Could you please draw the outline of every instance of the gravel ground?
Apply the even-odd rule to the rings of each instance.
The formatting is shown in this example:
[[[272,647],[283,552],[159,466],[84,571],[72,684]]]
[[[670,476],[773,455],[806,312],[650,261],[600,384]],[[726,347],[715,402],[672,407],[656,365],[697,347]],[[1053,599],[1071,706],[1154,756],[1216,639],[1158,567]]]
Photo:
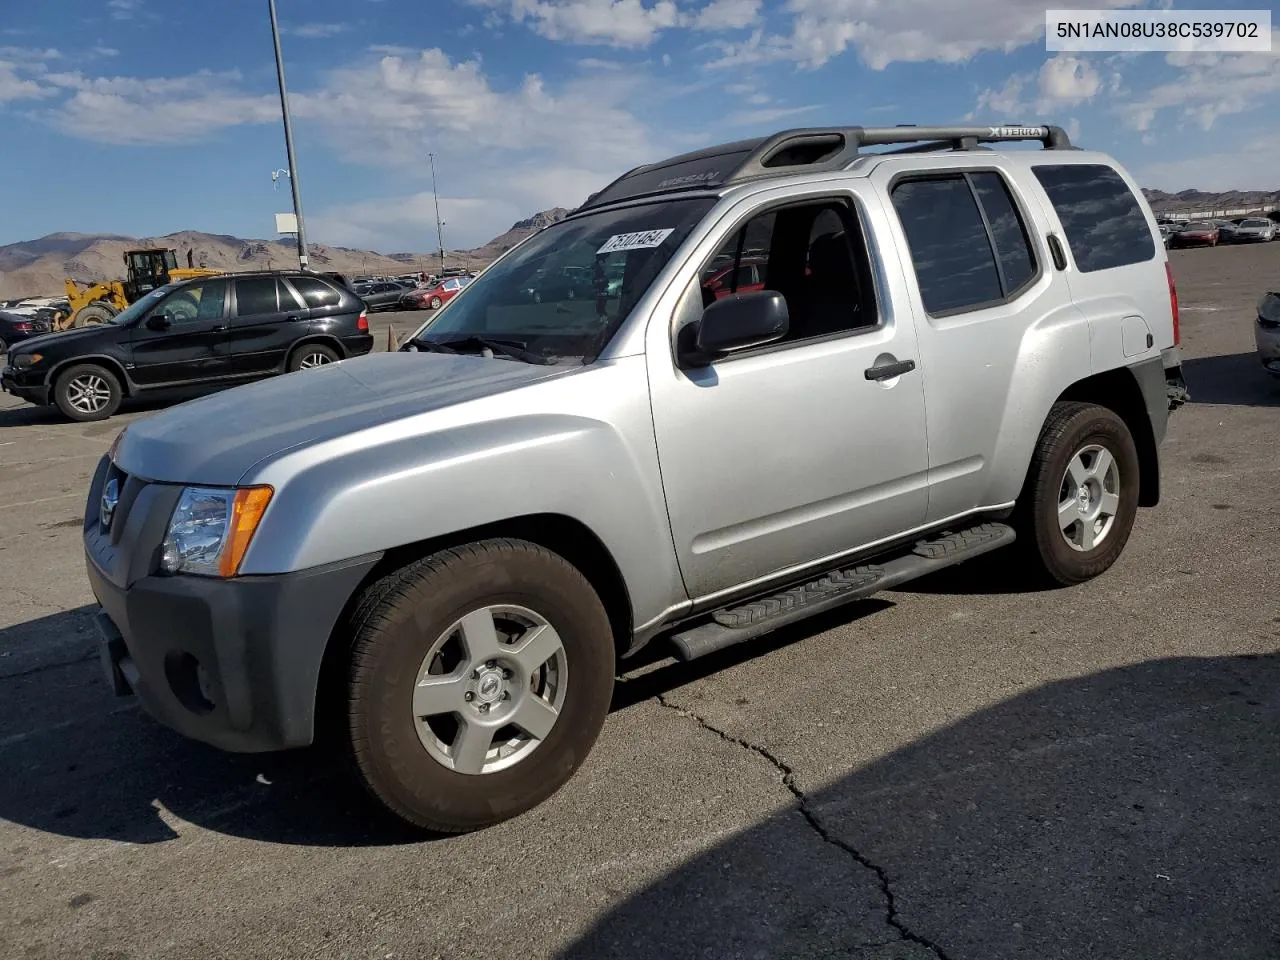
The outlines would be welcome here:
[[[0,818],[0,956],[19,958],[301,957],[862,958],[869,960],[1044,958],[1276,958],[1280,952],[1280,599],[1277,594],[1280,383],[1264,377],[1253,355],[1252,307],[1268,283],[1280,286],[1279,244],[1174,252],[1192,403],[1175,413],[1165,451],[1164,502],[1141,515],[1123,559],[1108,575],[1077,589],[1029,593],[1010,590],[995,559],[973,563],[691,666],[653,658],[624,678],[597,749],[570,785],[531,814],[477,835],[422,842],[384,823],[350,784],[310,751],[280,756],[227,756],[169,733],[106,690],[96,658],[78,529],[90,471],[123,424],[164,405],[150,400],[106,424],[72,425],[4,395],[0,400]],[[403,336],[422,316],[375,315],[380,349],[389,323]]]

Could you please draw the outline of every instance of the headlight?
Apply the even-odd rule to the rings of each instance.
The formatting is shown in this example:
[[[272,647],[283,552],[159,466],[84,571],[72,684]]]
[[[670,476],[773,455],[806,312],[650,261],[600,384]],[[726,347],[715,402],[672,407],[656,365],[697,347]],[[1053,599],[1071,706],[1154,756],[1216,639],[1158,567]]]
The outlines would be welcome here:
[[[29,354],[22,354],[12,358],[12,365],[19,370],[23,370],[31,367],[40,362],[43,358],[42,354],[35,353]]]
[[[184,489],[171,518],[162,549],[161,568],[167,573],[187,573],[228,578],[235,575],[273,493],[271,486],[236,489],[188,487]]]

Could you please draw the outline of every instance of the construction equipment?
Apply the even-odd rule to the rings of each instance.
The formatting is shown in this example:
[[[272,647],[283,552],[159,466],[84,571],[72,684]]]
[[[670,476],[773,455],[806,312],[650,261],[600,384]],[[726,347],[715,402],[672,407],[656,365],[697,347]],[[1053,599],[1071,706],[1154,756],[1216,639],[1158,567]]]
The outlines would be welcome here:
[[[195,277],[217,275],[225,271],[194,267],[180,268],[177,261],[176,251],[170,248],[152,248],[126,251],[124,255],[127,278],[123,281],[106,281],[83,285],[70,278],[65,280],[69,311],[54,320],[55,329],[60,330],[109,321],[129,305],[153,290],[166,284]]]

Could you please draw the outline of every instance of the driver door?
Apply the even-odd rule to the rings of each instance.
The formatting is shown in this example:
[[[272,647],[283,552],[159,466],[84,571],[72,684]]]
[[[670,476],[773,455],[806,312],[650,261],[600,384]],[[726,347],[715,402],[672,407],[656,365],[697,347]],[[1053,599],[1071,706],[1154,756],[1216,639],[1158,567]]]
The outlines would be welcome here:
[[[230,367],[226,346],[227,334],[227,282],[222,279],[212,279],[200,283],[183,286],[165,298],[134,326],[130,342],[132,357],[130,376],[139,385],[153,387],[211,380],[227,375]]]

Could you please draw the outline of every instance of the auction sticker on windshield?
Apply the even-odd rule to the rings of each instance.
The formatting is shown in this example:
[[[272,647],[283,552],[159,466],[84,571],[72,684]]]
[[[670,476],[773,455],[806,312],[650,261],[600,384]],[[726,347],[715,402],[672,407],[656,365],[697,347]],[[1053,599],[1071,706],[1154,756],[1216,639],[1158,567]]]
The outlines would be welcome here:
[[[597,256],[610,253],[642,249],[656,248],[669,236],[674,232],[674,228],[665,228],[617,235],[611,236],[597,251]]]

